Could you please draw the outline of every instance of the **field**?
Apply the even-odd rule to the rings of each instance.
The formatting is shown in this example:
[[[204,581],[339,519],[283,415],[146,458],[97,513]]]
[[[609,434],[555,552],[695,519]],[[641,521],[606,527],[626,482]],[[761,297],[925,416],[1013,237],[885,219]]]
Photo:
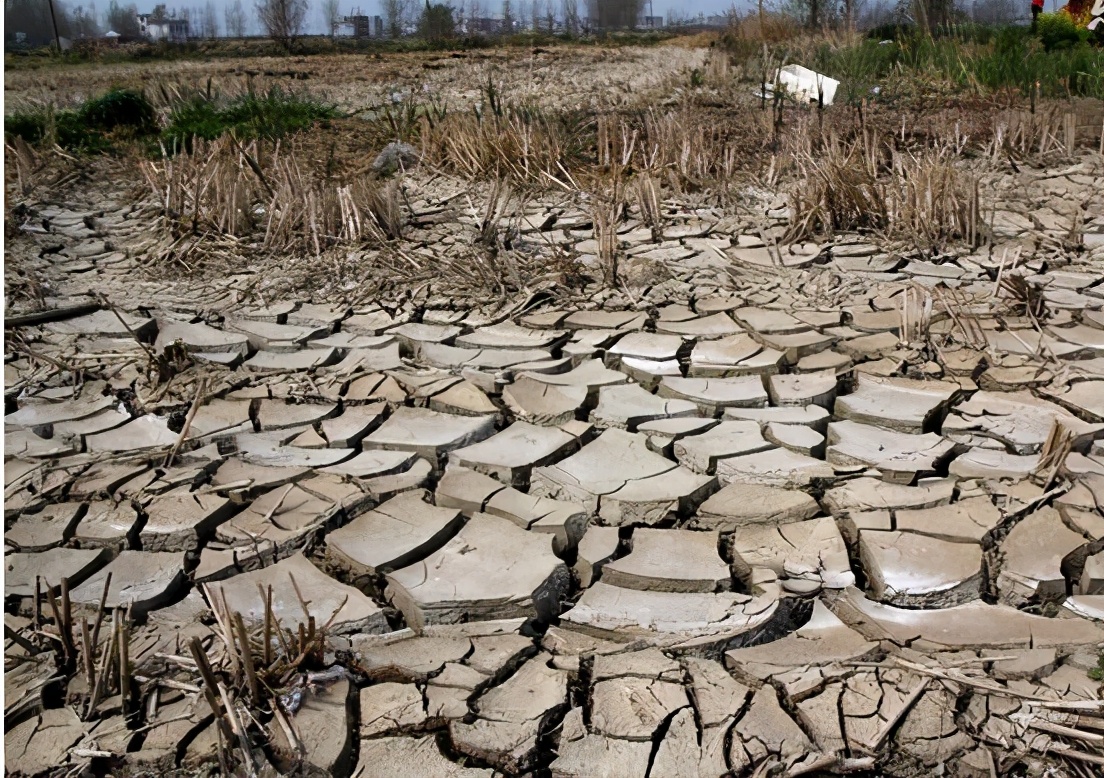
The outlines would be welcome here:
[[[641,776],[813,775],[1090,776],[1104,766],[1104,703],[1104,88],[1100,48],[972,27],[934,38],[859,39],[762,29],[749,21],[725,34],[471,49],[234,56],[213,49],[169,60],[52,63],[12,58],[5,76],[5,545],[5,741],[8,773],[291,772],[345,776]],[[833,105],[796,100],[774,78],[793,62],[840,79]]]

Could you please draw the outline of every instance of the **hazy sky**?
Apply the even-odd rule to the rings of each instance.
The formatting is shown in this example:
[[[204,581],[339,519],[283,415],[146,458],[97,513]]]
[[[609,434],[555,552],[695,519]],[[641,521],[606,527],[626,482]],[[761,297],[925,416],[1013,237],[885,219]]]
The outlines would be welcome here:
[[[733,6],[732,0],[651,0],[651,8],[654,14],[666,18],[671,11],[692,15],[721,13]],[[339,0],[342,14],[350,14],[357,9],[363,14],[374,15],[381,13],[379,0]],[[306,33],[317,34],[325,31],[318,0],[308,0],[311,7],[306,20]],[[164,0],[167,8],[204,8],[207,0]],[[216,10],[220,32],[224,32],[224,10],[231,0],[212,0]],[[478,0],[481,6],[489,11],[492,16],[501,13],[501,0]],[[255,33],[254,0],[241,0]],[[152,0],[139,0],[137,4],[139,12],[151,12],[156,3]],[[511,0],[513,10],[516,15],[520,4],[527,4],[533,0]],[[73,8],[80,4],[88,5],[88,0],[69,0],[68,5]],[[737,0],[737,8],[750,8],[750,0]],[[107,0],[99,0],[96,4],[101,12],[107,4]],[[452,0],[453,6],[458,6],[462,0]],[[560,5],[559,0],[554,0],[556,7]],[[644,0],[647,11],[649,0]],[[581,8],[585,3],[579,2]],[[539,0],[543,4],[547,0]]]

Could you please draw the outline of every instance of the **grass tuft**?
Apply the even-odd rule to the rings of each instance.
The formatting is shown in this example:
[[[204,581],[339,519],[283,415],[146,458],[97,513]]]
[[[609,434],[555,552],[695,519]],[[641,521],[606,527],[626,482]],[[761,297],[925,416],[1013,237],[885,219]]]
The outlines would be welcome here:
[[[274,140],[310,127],[317,122],[337,118],[340,113],[333,107],[277,88],[262,94],[250,92],[224,103],[217,98],[206,95],[198,95],[175,106],[170,113],[167,125],[161,135],[161,142],[169,151],[191,150],[193,139],[214,140],[230,132],[240,140],[261,139]]]

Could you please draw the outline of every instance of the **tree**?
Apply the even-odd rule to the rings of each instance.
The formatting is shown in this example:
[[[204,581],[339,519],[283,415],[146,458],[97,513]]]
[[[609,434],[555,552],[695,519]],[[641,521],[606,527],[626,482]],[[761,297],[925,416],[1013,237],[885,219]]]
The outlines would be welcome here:
[[[407,19],[410,13],[410,5],[408,0],[381,0],[381,7],[384,24],[390,38],[395,39],[402,37]]]
[[[135,5],[123,6],[116,0],[112,0],[105,15],[105,24],[108,29],[118,33],[125,38],[141,38],[141,28],[137,17],[138,13]]]
[[[332,39],[335,36],[337,27],[341,21],[341,17],[339,5],[340,0],[321,0],[320,11],[323,21],[324,27]]]
[[[86,10],[83,5],[78,5],[72,13],[69,22],[71,36],[76,39],[87,39],[99,37],[101,33],[96,17],[94,4],[90,10]]]
[[[281,45],[289,53],[300,36],[308,7],[307,0],[257,0],[255,7],[258,19],[262,28],[269,38]]]
[[[564,30],[570,35],[578,34],[579,28],[578,0],[562,0],[562,6],[561,13],[563,18]]]
[[[50,45],[54,43],[54,27],[48,3],[37,0],[6,0],[5,5],[4,29],[5,41],[15,41],[17,33],[22,35],[26,44],[33,46]],[[64,6],[55,0],[54,9],[57,23],[58,33],[61,37],[68,37],[72,34],[69,17]]]
[[[225,20],[225,27],[227,35],[234,38],[241,38],[245,36],[246,27],[247,21],[245,12],[240,0],[234,0],[227,5],[224,12]]]
[[[426,5],[418,25],[418,33],[421,38],[432,41],[442,41],[455,36],[455,23],[451,6],[441,3],[431,3],[426,0]]]
[[[514,32],[514,18],[512,12],[511,4],[510,0],[503,0],[502,9],[502,29],[504,34],[509,35]]]

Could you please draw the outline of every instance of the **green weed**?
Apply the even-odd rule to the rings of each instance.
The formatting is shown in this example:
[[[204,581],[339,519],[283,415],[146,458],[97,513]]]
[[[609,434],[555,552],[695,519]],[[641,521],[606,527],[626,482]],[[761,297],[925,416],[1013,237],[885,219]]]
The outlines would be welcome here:
[[[199,95],[173,108],[166,127],[161,134],[161,142],[170,150],[190,149],[192,141],[196,136],[211,141],[229,132],[241,139],[263,138],[274,139],[305,129],[320,121],[336,118],[340,115],[334,107],[275,88],[265,94],[249,93],[226,102],[204,95]]]
[[[15,113],[5,117],[4,128],[6,137],[19,137],[31,144],[55,144],[68,151],[105,152],[113,148],[112,139],[144,136],[156,132],[158,128],[155,109],[141,92],[124,89],[114,89],[101,96],[89,99],[78,108],[58,110],[51,107]]]

